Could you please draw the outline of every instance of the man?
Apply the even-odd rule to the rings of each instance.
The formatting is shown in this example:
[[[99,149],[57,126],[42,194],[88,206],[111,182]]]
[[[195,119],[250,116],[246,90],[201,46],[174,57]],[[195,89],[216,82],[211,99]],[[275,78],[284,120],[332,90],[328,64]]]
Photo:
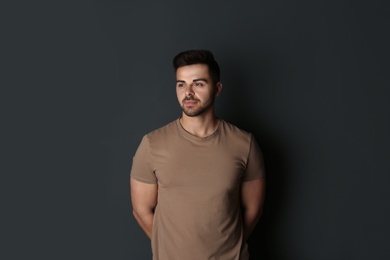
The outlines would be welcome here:
[[[260,216],[264,198],[265,176],[261,151],[252,135],[216,117],[214,110],[214,100],[220,94],[222,87],[219,67],[210,51],[202,50],[193,50],[180,53],[173,60],[176,76],[176,89],[177,97],[182,109],[181,117],[167,125],[144,136],[134,157],[131,173],[131,194],[134,216],[141,227],[152,242],[153,260],[205,260],[209,259],[232,260],[247,260],[249,256],[246,242]]]

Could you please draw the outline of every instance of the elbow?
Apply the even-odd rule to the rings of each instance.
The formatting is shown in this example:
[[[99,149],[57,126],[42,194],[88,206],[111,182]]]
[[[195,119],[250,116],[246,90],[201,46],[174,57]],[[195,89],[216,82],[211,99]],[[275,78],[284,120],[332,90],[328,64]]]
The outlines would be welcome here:
[[[132,213],[134,218],[138,221],[141,219],[142,214],[140,214],[139,210],[138,210],[134,208],[133,207]]]
[[[143,209],[133,208],[132,213],[136,220],[141,220],[148,217],[149,216],[154,214],[154,210],[153,209],[145,208]]]
[[[143,215],[142,212],[138,211],[140,210],[134,209],[133,209],[132,213],[135,218],[137,219],[141,219],[142,215]]]

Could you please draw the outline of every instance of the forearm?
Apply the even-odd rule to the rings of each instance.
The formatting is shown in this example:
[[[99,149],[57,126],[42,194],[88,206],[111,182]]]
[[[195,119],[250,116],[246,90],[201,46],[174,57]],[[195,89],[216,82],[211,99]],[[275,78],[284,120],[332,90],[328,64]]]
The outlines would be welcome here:
[[[244,233],[244,238],[247,239],[250,235],[254,229],[261,215],[262,211],[265,194],[265,178],[261,178],[253,181],[243,183],[241,189],[241,203],[242,217]]]
[[[247,240],[253,231],[256,225],[260,218],[261,214],[261,210],[259,209],[244,209],[246,208],[242,209],[242,215],[243,225],[244,237],[245,241]]]
[[[131,179],[131,195],[133,210],[133,214],[136,220],[140,226],[149,238],[151,238],[152,232],[153,223],[154,215],[154,210],[157,204],[157,196],[158,188],[157,184],[148,184],[144,183]]]
[[[133,214],[136,220],[140,226],[147,236],[151,239],[153,223],[154,214],[155,213],[151,212],[147,214],[143,214],[141,215],[139,214],[135,211],[133,211]]]

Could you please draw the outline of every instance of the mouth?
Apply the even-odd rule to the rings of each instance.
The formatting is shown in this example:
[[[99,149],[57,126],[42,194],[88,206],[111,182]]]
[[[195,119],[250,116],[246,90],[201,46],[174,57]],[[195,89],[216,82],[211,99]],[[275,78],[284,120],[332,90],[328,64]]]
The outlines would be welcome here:
[[[183,100],[183,104],[188,105],[193,105],[197,103],[198,101],[199,100],[191,99],[187,99],[187,98]]]
[[[196,103],[196,101],[185,101],[183,102],[184,106],[190,107],[195,105]]]

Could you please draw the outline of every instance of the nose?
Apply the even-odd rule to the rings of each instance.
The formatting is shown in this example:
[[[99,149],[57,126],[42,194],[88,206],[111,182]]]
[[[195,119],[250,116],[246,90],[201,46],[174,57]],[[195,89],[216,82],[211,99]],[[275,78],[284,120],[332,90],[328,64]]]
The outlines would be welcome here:
[[[190,84],[186,87],[185,94],[187,97],[192,96],[194,95],[193,88],[194,87]]]

